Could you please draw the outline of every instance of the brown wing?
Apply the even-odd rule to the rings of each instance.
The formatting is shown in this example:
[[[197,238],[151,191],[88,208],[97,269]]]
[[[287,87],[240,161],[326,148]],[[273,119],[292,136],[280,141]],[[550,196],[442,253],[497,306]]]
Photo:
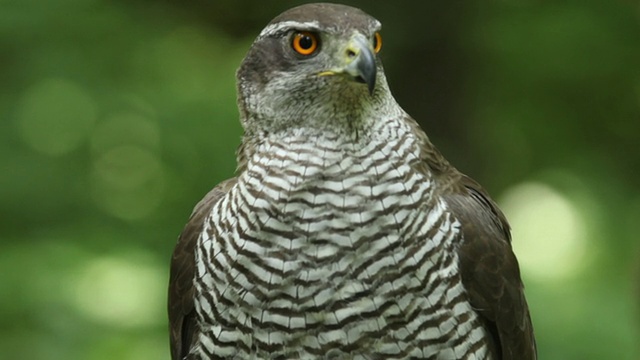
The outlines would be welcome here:
[[[482,187],[469,177],[458,173],[459,183],[444,195],[453,212],[462,224],[463,242],[459,248],[459,255],[462,281],[469,295],[471,304],[485,321],[485,325],[494,337],[498,358],[504,360],[533,360],[537,358],[535,341],[528,306],[525,299],[518,263],[511,247],[510,228],[504,215]]]
[[[233,178],[222,182],[207,194],[195,207],[188,222],[180,235],[172,256],[170,274],[168,301],[168,305],[170,333],[170,343],[172,360],[182,360],[187,354],[197,336],[196,316],[194,306],[194,287],[193,283],[195,274],[195,247],[206,218],[213,206],[235,183],[237,179]]]

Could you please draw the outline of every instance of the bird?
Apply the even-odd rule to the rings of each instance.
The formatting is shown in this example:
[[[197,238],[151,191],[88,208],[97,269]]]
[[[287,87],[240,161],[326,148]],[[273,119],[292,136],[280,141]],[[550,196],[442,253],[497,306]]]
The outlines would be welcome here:
[[[171,259],[168,301],[171,356],[173,360],[216,359],[537,359],[537,352],[531,317],[518,264],[511,245],[510,227],[504,215],[482,186],[452,166],[435,147],[415,120],[403,110],[391,93],[380,58],[382,44],[381,23],[360,9],[340,4],[313,3],[291,8],[278,15],[258,34],[236,72],[239,116],[243,129],[235,176],[218,184],[195,207],[178,240]]]

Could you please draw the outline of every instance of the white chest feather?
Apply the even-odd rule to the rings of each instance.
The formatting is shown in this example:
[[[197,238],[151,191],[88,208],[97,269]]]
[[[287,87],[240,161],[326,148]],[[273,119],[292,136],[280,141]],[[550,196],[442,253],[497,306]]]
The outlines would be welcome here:
[[[440,358],[461,358],[468,353],[468,343],[451,344],[462,335],[478,339],[485,331],[473,328],[478,319],[464,299],[453,242],[459,237],[459,224],[450,216],[444,203],[433,196],[432,178],[416,171],[412,165],[418,160],[415,143],[409,140],[402,142],[371,142],[359,149],[342,148],[328,138],[311,143],[292,137],[286,146],[266,143],[251,161],[238,183],[215,207],[207,222],[197,250],[196,306],[203,331],[200,337],[200,349],[205,352],[242,358],[272,358],[278,355],[288,358],[319,358],[354,359],[422,356],[426,354],[439,354]],[[479,348],[476,353],[480,357],[487,349]]]

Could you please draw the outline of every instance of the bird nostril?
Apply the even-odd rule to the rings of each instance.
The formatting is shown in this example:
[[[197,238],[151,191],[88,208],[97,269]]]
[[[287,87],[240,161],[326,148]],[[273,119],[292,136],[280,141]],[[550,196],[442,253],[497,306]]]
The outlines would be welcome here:
[[[356,52],[350,49],[348,50],[347,51],[347,56],[348,58],[352,58],[356,56],[357,54]]]

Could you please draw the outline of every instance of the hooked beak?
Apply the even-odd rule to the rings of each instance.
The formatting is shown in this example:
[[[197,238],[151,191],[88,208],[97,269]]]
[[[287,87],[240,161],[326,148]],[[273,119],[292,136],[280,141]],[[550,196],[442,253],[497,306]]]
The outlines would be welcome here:
[[[371,44],[364,36],[358,35],[352,38],[349,42],[345,50],[341,56],[341,62],[345,64],[341,67],[321,72],[317,75],[322,76],[327,76],[341,74],[349,75],[354,80],[367,85],[369,93],[372,95],[375,89],[377,68],[376,61]]]

